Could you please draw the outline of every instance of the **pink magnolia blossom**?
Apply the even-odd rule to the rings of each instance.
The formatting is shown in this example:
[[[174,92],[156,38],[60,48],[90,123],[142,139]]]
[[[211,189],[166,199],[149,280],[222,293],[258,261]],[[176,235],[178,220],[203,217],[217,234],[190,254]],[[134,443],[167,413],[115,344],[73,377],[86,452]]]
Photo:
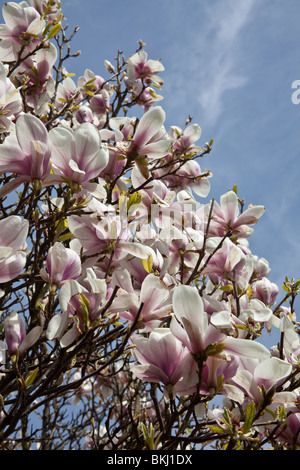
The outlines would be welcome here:
[[[214,343],[223,343],[227,336],[212,325],[209,324],[207,313],[204,311],[203,302],[195,287],[180,285],[175,288],[173,296],[173,307],[174,315],[172,318],[170,325],[171,332],[188,348],[191,353],[196,354],[204,352],[207,347]]]
[[[25,266],[26,260],[26,254],[24,250],[26,247],[26,240],[28,233],[29,224],[27,220],[22,219],[18,216],[10,216],[0,221],[0,283],[7,282],[17,277],[22,271]]]
[[[84,74],[84,75],[79,77],[77,81],[77,84],[78,88],[82,89],[82,93],[84,94],[84,89],[88,90],[93,93],[96,94],[102,90],[103,88],[111,94],[113,93],[113,88],[110,83],[105,83],[105,82],[104,78],[98,75],[97,75],[89,69],[85,69]],[[86,98],[89,95],[85,95]]]
[[[60,4],[61,4],[60,0],[51,0],[51,3],[47,0],[27,0],[29,5],[33,7],[38,11],[41,16],[46,16],[48,21],[54,21],[58,16],[61,12]]]
[[[274,318],[273,311],[258,299],[254,298],[249,299],[248,295],[246,294],[239,298],[239,312],[237,312],[236,303],[236,299],[232,298],[225,306],[228,310],[224,310],[224,306],[220,304],[218,308],[217,303],[212,297],[208,301],[211,305],[213,312],[210,318],[210,322],[219,329],[227,330],[241,338],[247,336],[249,326],[254,327],[258,332]]]
[[[29,181],[36,181],[48,185],[51,181],[51,177],[50,173],[51,165],[50,161],[51,151],[47,130],[41,120],[30,114],[19,116],[15,128],[16,132],[9,135],[0,147],[0,173],[11,173],[19,175],[3,186],[0,191],[0,197],[2,197],[23,183]]]
[[[39,338],[43,330],[42,326],[37,326],[33,328],[26,334],[25,326],[21,318],[18,313],[14,311],[9,316],[5,318],[4,323],[5,338],[7,346],[7,350],[9,355],[13,355],[17,353],[22,354],[34,344]]]
[[[80,216],[74,215],[68,217],[68,225],[71,232],[74,233],[79,244],[83,249],[84,255],[93,255],[98,258],[102,253],[109,257],[113,251],[113,262],[121,260],[129,254],[140,259],[148,259],[151,254],[151,250],[146,246],[141,243],[130,241],[127,224],[124,225],[120,217],[116,217],[114,210],[110,213],[109,208],[107,208],[107,214],[94,212],[92,215],[84,214]]]
[[[65,247],[62,243],[56,242],[49,250],[47,255],[46,264],[46,269],[42,268],[40,272],[41,277],[47,282],[51,282],[51,283],[60,287],[62,286],[64,282],[70,279],[76,279],[80,276],[81,272],[81,261],[79,256],[74,250]]]
[[[23,2],[19,3],[13,2],[8,2],[3,5],[2,12],[5,23],[0,25],[0,61],[12,61],[16,60],[23,44],[26,45],[22,55],[24,56],[35,49],[42,39],[42,33],[45,27],[45,22],[36,9]]]
[[[288,315],[284,315],[281,319],[278,326],[283,336],[283,352],[285,360],[289,363],[296,367],[297,367],[300,361],[300,341],[299,336],[296,331],[293,323]]]
[[[100,317],[101,311],[105,304],[107,299],[107,288],[105,279],[98,279],[94,271],[90,268],[88,268],[84,277],[81,282],[71,279],[64,283],[61,288],[59,294],[59,302],[62,310],[62,314],[56,315],[51,318],[47,328],[46,335],[49,340],[59,339],[62,347],[66,347],[73,343],[89,325]],[[67,332],[66,329],[72,323],[71,327]]]
[[[265,277],[261,279],[257,281],[256,281],[252,287],[252,294],[255,298],[260,300],[266,304],[269,305],[273,305],[279,292],[278,286],[274,283],[269,280],[269,279]]]
[[[90,107],[91,111],[97,115],[105,115],[108,110],[109,110],[110,104],[110,97],[111,97],[109,93],[106,89],[102,89],[101,91],[91,98],[90,105]]]
[[[132,339],[132,344],[135,346],[132,352],[135,358],[139,363],[138,365],[132,365],[131,370],[135,376],[147,381],[152,382],[162,383],[167,387],[176,385],[182,377],[184,372],[185,361],[188,356],[188,350],[184,349],[181,343],[171,332],[168,328],[156,328],[150,333],[149,338],[139,335],[135,335]]]
[[[112,312],[119,312],[121,318],[127,319],[132,322],[134,321],[139,312],[139,321],[143,328],[147,331],[153,330],[153,328],[158,327],[162,318],[166,316],[170,313],[172,307],[169,298],[169,290],[165,283],[157,276],[153,274],[148,274],[142,283],[139,295],[133,290],[132,286],[128,292],[121,293],[112,304],[111,309]],[[116,277],[113,282],[116,284]]]
[[[142,117],[138,124],[134,134],[133,139],[127,151],[128,158],[137,160],[137,158],[146,156],[150,159],[156,159],[164,157],[168,154],[170,147],[170,141],[163,127],[165,119],[165,113],[161,107],[157,106],[147,111]]]
[[[93,113],[89,107],[84,105],[80,107],[76,113],[75,117],[79,124],[81,124],[85,122],[88,122],[93,123]]]
[[[202,131],[198,124],[192,124],[188,126],[183,130],[177,126],[171,126],[170,131],[169,129],[169,134],[173,141],[173,149],[177,151],[180,155],[183,154],[196,153],[201,150],[201,147],[193,145],[196,141],[200,139]]]
[[[102,172],[100,176],[106,179],[109,178],[113,180],[117,179],[116,177],[120,175],[126,163],[126,152],[130,144],[129,143],[134,133],[134,126],[137,118],[121,117],[109,119],[109,129],[101,129],[100,133],[102,140],[107,142],[107,147],[109,151],[109,157],[108,164]]]
[[[86,274],[77,280],[70,280],[61,287],[59,295],[59,300],[62,310],[63,311],[67,311],[72,315],[77,315],[82,323],[84,319],[83,307],[81,297],[86,298],[85,309],[88,314],[89,320],[91,322],[95,321],[99,318],[101,311],[105,304],[108,297],[107,285],[105,279],[99,279],[92,268],[87,268]]]
[[[253,231],[249,226],[257,223],[259,219],[263,214],[265,210],[264,206],[258,205],[257,206],[253,205],[249,207],[240,214],[238,198],[234,191],[229,191],[220,197],[220,206],[216,201],[214,204],[213,209],[213,219],[210,225],[210,233],[215,235],[222,236],[227,232],[229,228],[233,231],[240,237],[249,237]]]
[[[208,275],[212,281],[212,282],[217,283],[222,279],[228,279],[232,281],[236,281],[241,288],[247,287],[253,270],[252,256],[245,255],[242,249],[228,238],[222,241],[221,237],[210,237],[207,242],[207,253],[206,257],[207,261],[207,266],[203,269],[203,273]]]
[[[108,153],[107,149],[101,146],[101,138],[99,132],[93,124],[89,123],[82,123],[74,130],[64,126],[59,126],[50,130],[49,137],[52,144],[52,161],[54,171],[60,181],[67,181],[71,184],[78,185],[90,192],[105,196],[103,184],[90,182],[97,178],[108,162]]]
[[[37,51],[34,55],[29,57],[21,62],[20,66],[13,72],[14,77],[22,84],[25,78],[26,84],[26,99],[28,104],[35,110],[35,114],[41,115],[47,112],[49,107],[48,103],[51,99],[55,86],[53,76],[53,67],[57,57],[57,49],[52,43],[48,43],[47,46]]]
[[[270,357],[270,353],[266,347],[255,341],[228,336],[212,324],[209,321],[208,315],[205,311],[203,301],[195,287],[184,285],[180,285],[175,288],[173,296],[173,316],[170,325],[171,332],[184,344],[193,355],[198,355],[199,353],[204,357],[221,353],[224,358],[228,355],[237,355],[240,357],[265,359]]]
[[[205,197],[209,194],[210,188],[209,176],[202,176],[200,165],[194,160],[187,160],[182,166],[181,162],[175,162],[172,166],[171,162],[173,158],[171,155],[166,157],[166,161],[169,161],[171,166],[172,174],[169,176],[170,168],[158,169],[154,171],[155,176],[162,178],[162,181],[166,183],[168,187],[177,192],[191,188],[195,194],[201,197]]]
[[[190,355],[190,360],[186,360],[186,362],[182,380],[176,385],[176,392],[181,395],[194,393],[198,390],[199,394],[213,396],[216,394],[220,394],[232,399],[243,401],[244,395],[238,388],[230,383],[231,379],[235,376],[239,367],[239,358],[233,355],[225,358],[214,356],[207,357],[201,371],[201,377],[199,377],[197,364]]]
[[[2,63],[0,63],[0,133],[10,131],[12,127],[12,123],[18,116],[22,110],[22,99],[19,90],[15,88],[11,80],[7,77],[6,70]]]
[[[137,82],[134,87],[132,91],[133,99],[135,99],[137,104],[138,105],[142,107],[143,107],[145,112],[149,110],[156,102],[163,100],[163,96],[162,96],[158,94],[150,87],[149,86],[145,88],[143,87],[142,83],[138,82]]]
[[[127,68],[127,73],[126,84],[130,89],[134,84],[136,79],[140,79],[148,83],[154,82],[159,85],[163,85],[163,80],[157,76],[157,73],[164,71],[164,67],[160,61],[153,60],[149,59],[147,53],[143,50],[136,53],[128,59]]]
[[[67,76],[63,79],[63,81],[59,83],[57,90],[55,106],[59,109],[66,105],[69,101],[74,101],[75,104],[80,102],[82,98],[80,90],[77,88],[75,83],[72,79],[71,77]]]
[[[252,400],[257,404],[263,399],[262,394],[260,390],[264,387],[266,391],[270,390],[272,387],[280,384],[282,380],[286,378],[292,372],[292,365],[276,357],[272,357],[259,361],[251,359],[244,360],[243,364],[243,368],[240,369],[232,379],[233,384],[240,388]]]
[[[295,409],[293,408],[289,414],[289,409],[286,410],[287,417],[285,421],[286,426],[282,429],[279,429],[278,434],[276,438],[282,443],[288,444],[292,446],[292,448],[296,448],[298,450],[300,446],[300,414],[299,409]]]

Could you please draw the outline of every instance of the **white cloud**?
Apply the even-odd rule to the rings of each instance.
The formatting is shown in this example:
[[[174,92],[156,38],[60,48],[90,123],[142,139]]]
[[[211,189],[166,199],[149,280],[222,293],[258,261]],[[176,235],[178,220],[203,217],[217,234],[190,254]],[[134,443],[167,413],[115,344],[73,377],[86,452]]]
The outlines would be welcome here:
[[[206,125],[214,125],[224,110],[224,98],[227,92],[246,85],[247,81],[246,73],[241,70],[243,55],[244,30],[253,17],[253,10],[258,0],[205,0],[191,11],[187,8],[184,12],[182,4],[174,3],[173,13],[168,29],[181,32],[178,37],[174,37],[168,46],[164,50],[165,56],[174,58],[167,68],[165,78],[171,92],[177,99],[170,105],[174,108],[185,101],[190,103],[193,96],[195,104],[201,107],[201,123]],[[190,28],[181,28],[180,21],[190,21]],[[187,7],[192,5],[187,2]]]
[[[249,21],[257,0],[243,0],[243,2],[228,0],[224,1],[213,2],[207,7],[206,12],[208,19],[205,23],[206,27],[201,30],[197,41],[199,45],[205,44],[202,54],[201,63],[203,64],[207,63],[207,67],[203,68],[198,75],[201,86],[199,90],[197,101],[201,104],[206,114],[206,121],[214,124],[223,111],[223,99],[226,92],[237,88],[243,86],[247,83],[247,77],[239,71],[239,61],[242,55],[240,44],[243,29]]]

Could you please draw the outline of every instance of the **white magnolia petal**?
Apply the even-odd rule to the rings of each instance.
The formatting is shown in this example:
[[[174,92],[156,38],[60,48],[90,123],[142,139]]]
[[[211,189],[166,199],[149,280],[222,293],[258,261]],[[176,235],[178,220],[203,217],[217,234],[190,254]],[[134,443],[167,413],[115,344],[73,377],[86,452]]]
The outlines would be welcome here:
[[[231,225],[235,221],[239,213],[238,203],[238,199],[236,193],[233,191],[228,191],[227,193],[223,194],[220,198],[220,204],[225,217],[226,221],[231,221]]]
[[[271,357],[257,365],[254,372],[254,378],[256,379],[260,378],[274,381],[274,383],[279,380],[287,376],[291,373],[292,369],[292,365],[287,362],[275,357]]]
[[[145,246],[140,243],[124,241],[119,241],[118,245],[118,249],[120,249],[127,253],[137,257],[137,258],[144,259],[148,259],[152,254],[153,250],[149,247]]]
[[[76,325],[74,324],[72,328],[61,338],[60,343],[61,347],[66,348],[72,344],[80,334],[78,330]]]
[[[19,353],[21,354],[31,347],[32,345],[36,343],[36,342],[39,338],[43,330],[44,329],[40,326],[36,326],[31,330],[29,332],[24,339],[19,348]]]
[[[165,113],[163,109],[159,106],[152,108],[143,115],[137,127],[134,137],[134,143],[140,148],[144,146],[161,128],[165,120]]]
[[[69,315],[68,311],[63,313],[55,316],[50,319],[46,332],[46,336],[48,340],[59,339],[63,334],[68,325],[69,321]]]
[[[193,190],[198,196],[203,197],[207,197],[208,193],[209,194],[211,186],[209,181],[208,178],[201,178],[199,182],[194,184],[193,184],[192,188]]]
[[[242,356],[251,357],[262,359],[268,359],[270,356],[270,351],[262,344],[252,340],[243,339],[239,338],[227,337],[225,343],[226,341],[226,351]]]

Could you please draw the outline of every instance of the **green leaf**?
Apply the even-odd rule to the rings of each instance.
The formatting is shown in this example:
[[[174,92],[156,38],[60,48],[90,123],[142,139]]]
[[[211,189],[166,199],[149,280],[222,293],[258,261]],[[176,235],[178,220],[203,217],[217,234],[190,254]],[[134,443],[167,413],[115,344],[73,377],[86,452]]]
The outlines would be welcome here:
[[[217,381],[216,392],[217,393],[219,393],[223,386],[224,382],[224,374],[220,374],[218,377]]]
[[[66,233],[68,234],[61,235],[58,239],[58,240],[64,242],[62,241],[67,241],[74,237],[74,234],[72,233]]]
[[[127,210],[129,210],[131,206],[135,205],[140,203],[142,198],[141,195],[136,192],[134,192],[130,197],[128,201],[127,202]]]
[[[255,415],[256,409],[255,404],[254,402],[250,402],[247,407],[246,410],[245,415],[245,419],[243,427],[243,432],[246,433],[251,429]]]
[[[226,346],[226,344],[222,342],[220,343],[213,343],[207,346],[204,352],[205,356],[207,357],[216,355],[222,352]]]
[[[223,418],[225,423],[227,427],[230,432],[233,432],[233,427],[231,419],[229,410],[226,408],[224,408]]]
[[[48,40],[51,39],[58,34],[61,29],[61,23],[57,23],[59,24],[54,25],[50,30],[47,37]]]
[[[80,294],[79,297],[80,302],[82,307],[82,314],[85,327],[88,329],[90,325],[89,313],[90,303],[86,296],[84,294]]]
[[[153,263],[153,257],[150,255],[147,259],[143,259],[142,262],[144,269],[149,273],[153,272],[152,271]]]
[[[232,291],[234,289],[233,286],[234,285],[224,285],[226,286],[222,286],[220,289],[221,291],[226,292]]]
[[[33,384],[38,374],[39,370],[39,368],[35,368],[34,370],[29,373],[25,380],[25,384],[26,388]]]
[[[212,430],[214,432],[218,434],[223,434],[225,432],[223,428],[216,426],[213,425],[209,425],[208,428]]]

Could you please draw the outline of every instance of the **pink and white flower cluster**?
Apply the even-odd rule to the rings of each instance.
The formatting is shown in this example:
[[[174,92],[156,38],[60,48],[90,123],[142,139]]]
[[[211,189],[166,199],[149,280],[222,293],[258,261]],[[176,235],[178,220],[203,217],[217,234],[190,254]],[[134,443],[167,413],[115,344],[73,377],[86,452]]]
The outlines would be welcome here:
[[[159,75],[165,69],[160,61],[150,60],[143,48],[129,58],[124,71],[125,95],[142,108],[142,117],[130,116],[131,105],[124,116],[114,116],[116,87],[114,66],[106,61],[106,67],[112,78],[107,80],[87,69],[76,83],[67,72],[55,89],[52,70],[57,59],[57,49],[47,38],[47,21],[55,26],[60,19],[59,2],[52,2],[50,11],[45,1],[6,2],[3,9],[4,24],[0,25],[0,131],[4,138],[0,146],[0,173],[3,178],[0,195],[3,200],[15,190],[27,185],[31,188],[28,197],[32,202],[43,190],[45,198],[52,191],[52,199],[37,208],[35,213],[45,225],[52,215],[55,236],[35,274],[35,280],[43,284],[50,299],[41,299],[45,323],[26,331],[22,317],[14,310],[3,323],[8,356],[22,355],[40,341],[48,341],[68,350],[76,345],[86,333],[111,319],[132,329],[129,343],[132,353],[129,373],[143,381],[160,384],[166,401],[179,397],[198,394],[204,403],[220,394],[242,422],[249,402],[254,402],[259,424],[267,422],[266,413],[284,407],[288,415],[287,429],[280,439],[290,441],[292,433],[299,432],[299,387],[289,387],[299,372],[300,343],[292,311],[276,308],[279,289],[269,278],[269,262],[252,254],[249,240],[256,224],[265,211],[265,207],[252,205],[242,210],[236,190],[228,191],[217,200],[206,201],[211,188],[209,171],[202,172],[197,157],[208,151],[208,146],[200,147],[201,129],[198,124],[165,128],[166,116],[151,85],[162,86],[163,82]],[[10,215],[0,220],[0,283],[4,286],[27,275],[32,266],[26,266],[29,228],[34,225],[31,213],[23,211],[22,216]],[[269,333],[276,327],[282,339],[281,347],[266,348],[259,340],[265,328]],[[54,297],[60,310],[50,315],[45,306],[50,304]],[[17,83],[27,89],[25,109]],[[220,426],[224,424],[217,411],[210,411]],[[11,68],[13,61],[19,61],[17,67]]]

